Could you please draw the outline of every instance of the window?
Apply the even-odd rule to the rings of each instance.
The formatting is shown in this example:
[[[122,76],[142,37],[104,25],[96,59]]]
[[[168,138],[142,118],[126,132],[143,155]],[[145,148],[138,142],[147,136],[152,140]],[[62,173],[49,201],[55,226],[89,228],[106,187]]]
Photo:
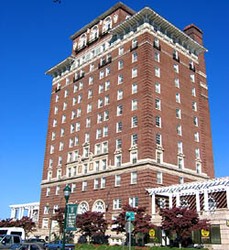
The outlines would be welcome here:
[[[52,144],[50,147],[50,154],[53,154],[54,152],[54,146]]]
[[[109,90],[110,88],[110,81],[106,81],[105,84],[105,91]]]
[[[139,126],[138,125],[138,117],[137,116],[133,116],[131,119],[131,124],[132,128]]]
[[[65,123],[66,121],[66,115],[62,115],[62,123]]]
[[[88,99],[92,98],[93,94],[92,90],[90,88],[88,91]]]
[[[138,72],[137,68],[133,68],[132,71],[132,78],[137,77],[138,73]]]
[[[119,100],[123,99],[123,90],[118,90],[117,93],[117,100]]]
[[[158,184],[163,184],[163,176],[162,172],[157,172],[157,177],[156,175],[157,183]]]
[[[116,167],[120,167],[122,163],[122,156],[120,155],[115,155],[115,165]]]
[[[62,157],[60,155],[58,158],[58,166],[61,166],[62,164]]]
[[[51,136],[51,140],[55,140],[56,136],[56,133],[54,132],[52,132]]]
[[[69,141],[69,148],[72,148],[74,144],[74,139],[70,138]]]
[[[67,103],[65,101],[63,104],[63,110],[66,110],[67,108]]]
[[[60,133],[60,137],[63,137],[65,133],[65,129],[61,128]]]
[[[91,125],[91,118],[86,118],[86,128],[89,128]]]
[[[89,85],[92,85],[94,80],[95,79],[91,76],[90,76],[88,81]]]
[[[201,149],[197,148],[195,150],[195,155],[196,159],[200,159],[200,150]]]
[[[117,116],[118,116],[122,115],[123,111],[123,106],[122,105],[118,105],[117,108]]]
[[[120,139],[116,139],[116,149],[121,149],[122,147],[122,140]]]
[[[178,157],[178,168],[181,169],[184,167],[184,159],[182,157]]]
[[[114,210],[119,209],[121,209],[122,206],[121,199],[114,199],[113,202],[113,208]]]
[[[176,98],[175,98],[177,103],[180,103],[180,93],[176,93]]]
[[[79,140],[78,136],[75,136],[74,140],[74,144],[75,146],[79,145]]]
[[[177,127],[177,135],[182,136],[182,127],[183,126],[179,125]]]
[[[132,47],[131,48],[133,49],[138,47],[138,42],[136,38],[135,37],[132,41]]]
[[[102,130],[101,129],[97,129],[96,132],[96,139],[100,139],[102,136]]]
[[[174,50],[173,55],[173,59],[177,61],[179,61],[179,56],[178,51]]]
[[[198,161],[196,164],[196,173],[201,174],[202,170],[201,165]]]
[[[54,114],[57,114],[58,112],[58,107],[55,106],[54,110]]]
[[[130,160],[132,164],[138,163],[137,162],[138,158],[138,154],[137,151],[132,152],[134,151],[130,152]]]
[[[55,195],[59,195],[60,191],[60,186],[56,186],[56,188]]]
[[[130,197],[129,200],[129,205],[132,207],[138,207],[139,201],[138,197]]]
[[[107,111],[104,111],[104,121],[107,121],[109,118],[109,111],[105,110]]]
[[[101,98],[99,99],[98,100],[98,108],[101,108],[103,105],[103,99]]]
[[[53,121],[53,127],[56,127],[57,125],[57,120],[55,118]]]
[[[198,126],[198,118],[196,117],[194,117],[193,120],[195,126]]]
[[[174,64],[173,69],[174,67],[174,72],[179,73],[179,65],[178,64]]]
[[[156,136],[156,144],[158,145],[162,145],[162,138],[161,134],[157,133]]]
[[[118,68],[119,70],[123,68],[124,62],[123,64],[123,60],[119,60],[121,61],[118,61]]]
[[[155,76],[157,77],[160,77],[160,68],[156,67],[154,68],[155,72]]]
[[[138,102],[135,98],[133,101],[132,99],[131,108],[132,111],[137,110],[138,106],[137,108]]]
[[[84,147],[83,150],[83,157],[87,158],[88,156],[89,158],[89,147]]]
[[[106,170],[107,166],[107,162],[106,159],[103,159],[101,163],[102,167],[102,170]]]
[[[179,177],[179,184],[183,184],[184,182],[184,177]]]
[[[103,142],[102,147],[102,151],[103,153],[107,153],[108,151],[108,142]]]
[[[59,151],[62,151],[64,147],[64,143],[62,142],[60,142],[59,147]]]
[[[118,75],[118,84],[122,84],[123,82],[123,75]]]
[[[121,176],[119,175],[115,175],[115,187],[122,185],[121,184]]]
[[[155,99],[155,108],[159,110],[161,110],[161,100],[159,99]]]
[[[74,97],[72,100],[72,104],[73,106],[76,105],[77,101],[78,100]]]
[[[110,98],[108,94],[106,97],[105,95],[104,101],[104,105],[108,105],[110,102]]]
[[[99,79],[100,79],[104,78],[105,74],[105,72],[104,71],[100,71],[99,74]]]
[[[87,189],[87,181],[83,181],[82,184],[82,191],[86,191]]]
[[[122,47],[120,47],[118,51],[119,56],[120,55],[123,55],[124,51],[124,48]]]
[[[50,194],[50,190],[49,186],[46,190],[46,196],[49,196]]]
[[[100,188],[105,188],[106,184],[106,178],[104,177],[101,178]]]
[[[96,144],[95,147],[95,153],[96,155],[101,154],[101,144]]]
[[[161,117],[160,116],[156,116],[155,119],[155,123],[157,127],[161,127]]]
[[[108,126],[104,126],[106,127],[103,127],[103,137],[107,137],[108,135]]]
[[[99,187],[99,179],[97,178],[95,179],[94,180],[94,189],[98,189]]]
[[[130,183],[133,184],[137,184],[137,172],[132,172],[130,178],[131,176]]]
[[[90,134],[89,133],[85,133],[84,138],[85,136],[84,141],[88,143],[89,143],[90,139]]]
[[[155,51],[154,54],[154,59],[156,62],[160,62],[160,53],[157,51]]]
[[[182,154],[183,152],[183,143],[182,142],[178,142],[177,144],[178,154]]]
[[[116,131],[117,133],[122,131],[122,122],[120,121],[121,122],[117,122],[116,125]]]
[[[65,90],[64,94],[64,98],[66,98],[68,95],[68,90]]]
[[[131,137],[131,146],[133,146],[137,145],[138,141],[138,135],[137,134],[133,134]]]
[[[80,132],[80,122],[76,122],[76,124],[75,125],[77,133],[79,130]]]
[[[156,48],[160,50],[160,43],[158,38],[154,38],[154,43],[153,44],[154,48]]]
[[[195,80],[195,75],[194,74],[190,74],[190,78],[191,82],[193,82],[194,84]]]
[[[156,150],[156,162],[158,163],[162,163],[163,161],[163,152],[161,151]]]
[[[174,83],[176,88],[180,88],[180,83],[179,78],[175,78]]]
[[[156,82],[155,85],[155,92],[160,94],[161,92],[161,87],[160,83]]]
[[[87,113],[90,113],[92,110],[92,104],[87,104]]]
[[[77,111],[77,117],[80,117],[81,115],[81,108],[78,108]]]
[[[192,88],[192,96],[194,96],[195,98],[196,94],[196,89],[194,88]]]
[[[138,87],[137,83],[133,83],[132,86],[132,94],[138,93],[137,92],[138,89],[136,88]]]
[[[135,53],[132,53],[132,63],[137,61],[138,57],[137,52],[133,52]]]
[[[192,109],[193,111],[197,111],[197,103],[196,102],[192,102]]]
[[[176,109],[176,118],[181,119],[181,110],[180,109]]]
[[[50,209],[48,205],[47,204],[44,208],[44,214],[49,214],[49,209]]]
[[[197,142],[199,142],[199,132],[195,132],[194,136],[194,140]]]

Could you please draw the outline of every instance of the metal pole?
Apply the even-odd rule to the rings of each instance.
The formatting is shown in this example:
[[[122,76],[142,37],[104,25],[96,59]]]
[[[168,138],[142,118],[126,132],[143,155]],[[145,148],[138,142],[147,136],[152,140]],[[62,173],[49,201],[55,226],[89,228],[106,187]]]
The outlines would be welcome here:
[[[65,250],[65,237],[66,239],[65,235],[66,231],[66,227],[67,213],[67,200],[66,202],[64,216],[64,222],[63,235],[62,250]]]
[[[131,250],[131,221],[128,221],[128,225],[129,237],[129,250]]]

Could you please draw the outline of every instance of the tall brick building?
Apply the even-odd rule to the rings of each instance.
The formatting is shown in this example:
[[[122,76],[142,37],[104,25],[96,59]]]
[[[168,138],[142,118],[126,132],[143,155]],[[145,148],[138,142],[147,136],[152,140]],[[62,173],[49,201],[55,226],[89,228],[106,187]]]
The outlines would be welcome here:
[[[208,99],[204,54],[206,50],[202,44],[202,31],[194,25],[189,25],[182,31],[148,7],[136,12],[123,4],[118,3],[71,36],[72,42],[72,54],[46,72],[52,76],[52,89],[46,148],[41,189],[40,212],[40,228],[49,229],[54,208],[64,207],[63,189],[68,183],[71,187],[70,203],[79,203],[78,212],[82,213],[87,210],[106,212],[106,218],[110,220],[120,213],[121,206],[128,203],[134,206],[147,206],[149,214],[151,210],[151,200],[145,189],[187,182],[204,180],[214,177],[214,173]]]

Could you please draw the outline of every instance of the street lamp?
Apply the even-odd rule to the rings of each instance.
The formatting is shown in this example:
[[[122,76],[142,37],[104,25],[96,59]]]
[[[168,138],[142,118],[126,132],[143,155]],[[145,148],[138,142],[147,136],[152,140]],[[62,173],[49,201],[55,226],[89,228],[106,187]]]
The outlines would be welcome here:
[[[64,189],[63,190],[66,203],[65,204],[64,222],[63,239],[62,246],[62,250],[65,250],[65,239],[66,229],[67,213],[67,206],[70,195],[71,189],[69,185],[66,185]]]

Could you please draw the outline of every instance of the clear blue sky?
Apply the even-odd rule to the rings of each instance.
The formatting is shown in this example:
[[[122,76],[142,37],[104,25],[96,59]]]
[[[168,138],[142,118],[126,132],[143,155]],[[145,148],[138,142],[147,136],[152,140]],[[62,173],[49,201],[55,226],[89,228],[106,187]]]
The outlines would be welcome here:
[[[81,1],[75,0],[62,0],[61,4],[55,3],[51,0],[1,0],[0,5],[0,79],[1,83],[0,100],[1,105],[0,124],[1,131],[0,138],[0,188],[1,192],[0,201],[0,219],[10,218],[10,212],[9,205],[38,201],[40,197],[40,187],[43,164],[49,107],[51,84],[51,77],[45,75],[45,71],[64,59],[71,54],[71,43],[70,36],[85,25],[118,2],[114,0]],[[193,23],[202,29],[204,33],[204,45],[209,51],[206,55],[211,117],[215,168],[216,177],[229,176],[229,131],[229,104],[229,83],[228,79],[229,65],[229,51],[228,47],[229,33],[228,25],[229,21],[229,0],[223,0],[197,0],[187,1],[175,0],[171,1],[167,0],[124,0],[122,2],[138,12],[142,7],[149,6],[181,30],[187,25]]]

